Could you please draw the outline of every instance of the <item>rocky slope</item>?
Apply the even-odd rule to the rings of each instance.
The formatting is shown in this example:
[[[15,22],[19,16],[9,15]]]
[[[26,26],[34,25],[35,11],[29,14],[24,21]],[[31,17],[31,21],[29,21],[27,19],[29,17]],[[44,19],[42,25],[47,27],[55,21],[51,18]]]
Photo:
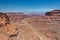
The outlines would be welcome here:
[[[12,24],[11,24],[8,16],[6,16],[8,15],[4,13],[0,13],[0,40],[10,40],[10,38],[16,36],[18,31],[17,28],[18,27],[16,27]]]

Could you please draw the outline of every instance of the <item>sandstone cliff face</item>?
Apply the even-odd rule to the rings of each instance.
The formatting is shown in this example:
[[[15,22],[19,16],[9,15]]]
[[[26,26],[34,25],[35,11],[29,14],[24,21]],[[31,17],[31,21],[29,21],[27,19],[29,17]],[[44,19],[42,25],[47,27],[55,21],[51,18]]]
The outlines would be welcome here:
[[[11,36],[14,37],[12,36],[17,35],[17,31],[15,26],[11,25],[10,22],[9,18],[6,13],[0,13],[0,40],[9,40]]]
[[[54,10],[49,12],[48,13],[47,11],[45,15],[50,16],[60,16],[60,10]]]

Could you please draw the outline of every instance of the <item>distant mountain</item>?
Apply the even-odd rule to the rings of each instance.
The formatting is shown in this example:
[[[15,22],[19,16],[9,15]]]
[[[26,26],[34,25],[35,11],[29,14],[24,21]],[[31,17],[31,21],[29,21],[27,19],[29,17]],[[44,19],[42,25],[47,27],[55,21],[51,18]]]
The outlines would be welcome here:
[[[46,13],[41,11],[39,12],[32,12],[29,14],[36,15],[44,15]]]

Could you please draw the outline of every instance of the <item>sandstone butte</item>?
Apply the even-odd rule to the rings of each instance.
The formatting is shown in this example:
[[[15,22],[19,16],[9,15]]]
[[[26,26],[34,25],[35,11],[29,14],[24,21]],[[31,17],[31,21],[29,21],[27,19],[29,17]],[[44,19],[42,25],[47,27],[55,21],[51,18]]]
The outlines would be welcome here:
[[[7,14],[7,13],[0,13],[0,40],[60,40],[60,10],[53,10],[53,11],[46,12],[46,14],[44,16],[33,16],[33,17],[29,17],[24,14],[16,14],[16,15],[14,14],[12,15],[12,14]],[[16,18],[18,21],[16,21]],[[20,15],[18,16],[18,15]],[[14,15],[15,15],[15,16]],[[18,18],[18,19],[17,19]]]

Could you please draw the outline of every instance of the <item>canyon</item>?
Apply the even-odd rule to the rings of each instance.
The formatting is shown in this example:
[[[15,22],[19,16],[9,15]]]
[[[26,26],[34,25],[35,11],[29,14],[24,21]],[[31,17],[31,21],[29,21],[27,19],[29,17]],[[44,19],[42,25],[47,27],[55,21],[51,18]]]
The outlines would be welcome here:
[[[22,13],[2,13],[1,11],[0,16],[0,40],[60,40],[60,10],[54,10],[52,11],[46,12],[45,15],[41,16],[42,15],[33,15],[25,14],[21,12]]]

